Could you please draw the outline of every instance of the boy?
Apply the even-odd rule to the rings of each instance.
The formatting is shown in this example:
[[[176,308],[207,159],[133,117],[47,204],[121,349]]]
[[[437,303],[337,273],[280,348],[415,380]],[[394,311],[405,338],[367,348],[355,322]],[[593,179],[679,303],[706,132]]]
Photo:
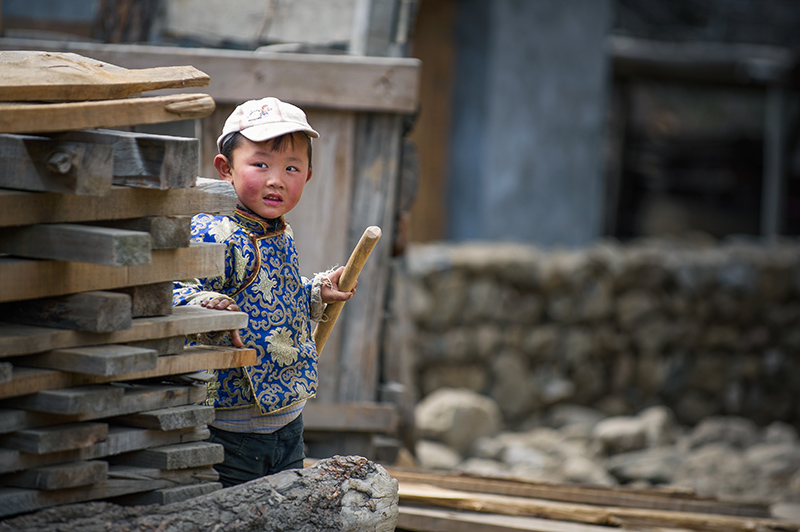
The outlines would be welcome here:
[[[355,292],[339,292],[337,284],[343,268],[317,275],[312,281],[300,277],[292,233],[283,216],[299,202],[305,185],[311,178],[311,139],[320,137],[309,125],[303,110],[274,98],[247,101],[237,107],[227,120],[217,143],[220,152],[213,161],[220,178],[232,184],[239,201],[233,216],[196,215],[191,223],[193,241],[226,243],[225,272],[223,276],[175,283],[173,304],[195,304],[214,309],[246,312],[249,316],[248,329],[227,333],[212,343],[256,348],[258,360],[255,366],[211,371],[207,403],[215,407],[216,417],[210,426],[211,441],[225,446],[225,461],[215,467],[225,488],[286,469],[301,468],[304,460],[302,410],[307,399],[315,396],[317,380],[317,353],[311,333],[310,319],[320,320],[326,303],[350,299]]]

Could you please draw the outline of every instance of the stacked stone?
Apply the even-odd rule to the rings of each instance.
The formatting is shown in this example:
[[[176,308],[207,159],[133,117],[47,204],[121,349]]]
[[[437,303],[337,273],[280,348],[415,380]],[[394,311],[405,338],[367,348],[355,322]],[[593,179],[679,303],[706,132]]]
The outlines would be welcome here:
[[[609,414],[631,414],[656,403],[671,407],[680,422],[692,425],[714,413],[740,415],[762,425],[775,420],[800,423],[800,356],[800,245],[796,240],[768,246],[750,242],[686,243],[662,242],[602,243],[586,249],[547,251],[524,245],[502,244],[425,245],[412,248],[408,258],[417,373],[421,397],[441,387],[467,388],[495,399],[509,427],[538,417],[551,406],[566,402],[594,407]]]

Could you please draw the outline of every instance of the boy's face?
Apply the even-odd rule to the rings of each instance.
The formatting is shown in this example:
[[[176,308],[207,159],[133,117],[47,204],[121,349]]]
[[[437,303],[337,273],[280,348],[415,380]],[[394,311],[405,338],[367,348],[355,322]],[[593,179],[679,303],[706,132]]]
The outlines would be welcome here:
[[[214,162],[221,178],[232,183],[239,199],[245,207],[264,218],[278,218],[293,209],[300,200],[304,187],[312,174],[308,157],[306,140],[302,134],[293,134],[293,142],[284,143],[283,151],[275,151],[270,141],[254,142],[242,137],[242,143],[232,151],[232,161],[228,161],[223,155],[217,155]]]

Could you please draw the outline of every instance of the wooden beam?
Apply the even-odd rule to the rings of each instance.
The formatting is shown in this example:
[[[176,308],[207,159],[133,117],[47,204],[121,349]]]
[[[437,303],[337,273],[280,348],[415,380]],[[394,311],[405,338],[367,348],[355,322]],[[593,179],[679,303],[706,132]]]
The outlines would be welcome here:
[[[9,228],[0,233],[0,252],[22,257],[70,261],[115,266],[128,266],[146,264],[150,262],[151,239],[148,233],[109,228],[88,226],[75,224],[39,224],[15,229]]]
[[[179,247],[186,247],[190,246],[191,230],[191,216],[148,216],[140,218],[121,220],[109,220],[93,223],[93,225],[149,233],[151,238],[151,249],[169,249]]]
[[[18,450],[26,453],[43,454],[88,447],[106,439],[108,434],[108,425],[104,423],[84,422],[86,423],[75,423],[32,429],[28,429],[0,436],[0,445],[5,448]]]
[[[175,307],[172,315],[158,317],[133,319],[131,329],[106,333],[95,333],[30,326],[18,326],[0,322],[0,352],[4,357],[8,357],[82,346],[128,343],[147,340],[176,337],[211,331],[218,331],[244,328],[248,321],[247,314],[240,312],[222,312],[195,306]]]
[[[96,101],[59,103],[0,103],[0,133],[36,133],[55,132],[91,128],[108,128],[168,122],[206,117],[213,112],[215,105],[214,100],[206,94],[175,94],[171,95]]]
[[[69,51],[131,69],[181,64],[190,64],[211,76],[207,93],[218,102],[239,103],[269,94],[303,107],[383,112],[408,113],[416,112],[418,105],[418,80],[421,64],[419,60],[411,58],[393,58],[335,55],[261,52],[215,49],[102,44],[2,38],[0,42],[0,49],[13,50],[38,50]]]
[[[117,417],[110,421],[120,424],[156,430],[173,430],[211,423],[214,418],[214,410],[213,406],[197,405],[186,405],[142,412]]]
[[[168,67],[134,70],[123,69],[72,53],[62,53],[27,51],[0,51],[0,68],[5,72],[0,82],[0,101],[50,101],[93,100],[124,98],[145,91],[169,88],[200,87],[208,85],[209,76],[191,66]]]
[[[199,277],[214,277],[223,274],[224,256],[224,244],[193,244],[189,247],[152,251],[150,264],[119,267],[99,264],[50,260],[34,260],[0,256],[0,301],[16,301],[95,290],[105,290],[152,283]]]
[[[59,142],[85,142],[111,146],[113,150],[113,185],[163,189],[194,187],[196,181],[199,161],[199,140],[195,138],[173,136],[135,132],[96,129],[94,130],[71,130],[49,136]]]
[[[158,357],[158,367],[152,370],[140,371],[112,376],[96,376],[63,372],[54,370],[15,367],[11,381],[0,384],[0,398],[18,398],[4,407],[21,408],[67,414],[80,413],[84,411],[70,411],[52,410],[67,408],[54,402],[53,409],[45,410],[40,400],[35,397],[40,392],[55,390],[67,395],[79,395],[73,387],[117,381],[135,380],[189,373],[205,370],[246,366],[256,364],[256,351],[252,349],[243,349],[206,346],[186,348],[182,354],[163,357]],[[100,404],[90,405],[95,410],[101,408]],[[23,399],[16,396],[35,394]],[[122,397],[122,389],[119,390],[119,401]],[[111,408],[103,405],[102,408]]]
[[[106,345],[60,349],[39,354],[25,356],[15,360],[15,364],[26,367],[44,368],[88,375],[115,376],[141,371],[154,370],[158,365],[158,355],[154,350],[122,345],[106,344]]]
[[[141,450],[115,457],[111,459],[112,463],[117,463],[125,465],[172,470],[212,465],[224,461],[224,450],[223,445],[205,442],[191,442]]]
[[[156,283],[123,288],[114,291],[127,295],[131,298],[132,314],[133,318],[164,316],[171,314],[173,310],[172,301],[173,283],[168,281],[166,282]]]
[[[125,391],[118,387],[106,385],[78,386],[59,389],[45,378],[49,375],[59,375],[72,376],[76,374],[69,374],[48,370],[30,370],[26,368],[19,368],[15,373],[15,377],[20,377],[5,385],[5,393],[12,393],[7,397],[14,397],[13,401],[8,401],[3,405],[39,412],[66,415],[73,415],[104,411],[120,407]],[[22,397],[15,397],[13,385],[24,383],[26,376],[34,378],[28,380],[27,384],[31,391]]]
[[[132,322],[132,298],[127,294],[105,291],[91,291],[63,296],[28,300],[0,305],[0,320],[11,323],[31,325],[52,328],[69,329],[102,333],[130,329]]]
[[[96,460],[94,461],[81,461],[33,468],[20,473],[8,475],[2,478],[2,484],[8,486],[32,489],[50,490],[71,488],[90,485],[105,481],[108,477],[108,462]]]
[[[161,190],[112,186],[109,192],[100,200],[90,197],[49,193],[20,192],[0,189],[0,227],[24,225],[39,223],[56,223],[126,219],[157,215],[167,216],[182,215],[193,215],[199,212],[213,214],[234,212],[237,198],[225,194],[208,192],[198,187],[183,189]]]
[[[110,189],[112,184],[113,168],[113,147],[88,141],[66,140],[57,140],[41,136],[0,134],[0,186],[5,188],[41,192],[48,192],[90,195],[105,195]]]

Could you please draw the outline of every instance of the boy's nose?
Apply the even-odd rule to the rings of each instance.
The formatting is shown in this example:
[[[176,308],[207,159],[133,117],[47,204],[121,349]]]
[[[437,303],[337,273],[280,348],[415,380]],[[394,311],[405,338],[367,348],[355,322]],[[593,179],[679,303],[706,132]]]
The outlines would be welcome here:
[[[265,185],[269,187],[276,188],[283,188],[283,183],[278,172],[270,171],[267,175],[265,179]]]

